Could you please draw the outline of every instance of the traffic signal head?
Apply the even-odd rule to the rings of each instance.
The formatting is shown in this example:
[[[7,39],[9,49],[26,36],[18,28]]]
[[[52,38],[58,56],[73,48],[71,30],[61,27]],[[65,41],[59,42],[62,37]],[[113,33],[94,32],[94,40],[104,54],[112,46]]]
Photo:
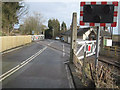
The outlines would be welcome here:
[[[90,23],[88,22],[93,23],[113,23],[114,11],[114,5],[100,5],[96,4],[98,5],[84,5],[83,8],[83,22],[85,22]]]

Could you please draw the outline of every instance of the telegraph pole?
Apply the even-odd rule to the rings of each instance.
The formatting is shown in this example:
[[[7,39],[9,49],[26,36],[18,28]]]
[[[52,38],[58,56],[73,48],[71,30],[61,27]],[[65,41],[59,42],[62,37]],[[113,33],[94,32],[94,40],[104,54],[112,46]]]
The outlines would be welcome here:
[[[73,14],[72,21],[72,25],[71,34],[71,38],[70,51],[70,63],[73,63],[74,52],[76,52],[76,47],[77,33],[77,13],[74,12]]]

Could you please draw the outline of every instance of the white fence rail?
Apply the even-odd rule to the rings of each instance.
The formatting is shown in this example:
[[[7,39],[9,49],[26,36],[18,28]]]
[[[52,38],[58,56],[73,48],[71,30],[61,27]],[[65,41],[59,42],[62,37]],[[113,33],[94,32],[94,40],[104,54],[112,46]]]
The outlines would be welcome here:
[[[86,57],[87,57],[91,56],[95,54],[96,46],[96,40],[92,41],[77,41],[77,51],[75,52],[75,56],[76,55],[78,59],[83,59],[84,57],[84,50],[86,50]],[[89,45],[90,47],[90,52],[88,49]]]

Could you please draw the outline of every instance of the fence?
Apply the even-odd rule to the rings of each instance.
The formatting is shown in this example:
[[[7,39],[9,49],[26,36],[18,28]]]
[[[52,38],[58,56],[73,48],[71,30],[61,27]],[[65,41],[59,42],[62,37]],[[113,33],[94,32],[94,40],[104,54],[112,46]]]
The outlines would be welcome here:
[[[43,40],[44,39],[44,35],[32,35],[32,41]]]
[[[114,73],[117,71],[115,70],[114,69],[110,67],[105,67],[108,65],[103,66],[105,65],[101,63],[98,64],[97,69],[95,69],[95,64],[94,60],[91,60],[94,58],[89,59],[85,58],[93,55],[94,55],[96,50],[96,41],[78,41],[77,44],[77,49],[78,50],[74,51],[73,60],[76,67],[75,69],[76,71],[76,75],[79,75],[80,80],[81,80],[83,85],[92,87],[101,88],[109,88],[107,87],[112,88],[110,87],[115,88],[117,88],[116,83],[114,83],[115,78],[113,81],[113,73]],[[117,47],[110,47],[108,48],[116,52],[120,51],[120,50],[117,49]],[[89,45],[91,48],[88,49]],[[112,83],[109,83],[110,82]]]
[[[78,56],[78,59],[83,59],[84,58],[84,53],[83,52],[84,52],[84,48],[85,48],[87,54],[86,54],[86,57],[90,56],[95,54],[95,49],[96,49],[96,41],[79,41],[77,42],[77,52],[76,52],[76,56]],[[87,50],[88,46],[91,46],[91,50],[89,51]],[[86,48],[85,48],[86,47]]]
[[[82,64],[81,60],[84,59],[84,53],[86,50],[86,57],[87,57],[91,56],[95,54],[96,46],[96,40],[94,41],[77,41],[77,49],[75,53],[74,51],[74,59],[75,57],[74,64],[75,64],[77,68],[81,68],[80,67]],[[90,50],[88,50],[88,46],[91,46]],[[80,65],[80,66],[79,67],[79,65]]]
[[[0,45],[1,43],[0,48],[0,52],[13,48],[19,46],[24,45],[28,43],[31,43],[32,39],[31,41],[31,36],[4,36],[0,37]]]
[[[112,57],[118,59],[119,58],[120,60],[120,47],[116,46],[107,46],[102,49],[100,54],[108,57]]]

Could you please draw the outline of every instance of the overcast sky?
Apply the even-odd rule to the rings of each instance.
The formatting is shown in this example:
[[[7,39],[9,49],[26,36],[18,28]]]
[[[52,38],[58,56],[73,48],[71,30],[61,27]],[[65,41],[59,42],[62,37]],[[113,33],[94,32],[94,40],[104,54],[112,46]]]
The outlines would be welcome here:
[[[62,0],[62,1],[59,0],[59,2],[32,2],[34,1],[30,2],[25,2],[27,6],[28,4],[29,8],[29,14],[33,14],[33,12],[40,12],[43,16],[43,18],[47,21],[44,23],[47,27],[48,23],[47,24],[48,20],[54,18],[59,20],[61,24],[63,20],[67,25],[67,27],[70,27],[72,20],[72,14],[73,12],[77,12],[77,16],[78,26],[79,24],[80,8],[80,2],[79,0],[75,1],[73,1],[67,2]],[[114,28],[115,30],[114,29],[114,34],[117,34],[118,32],[118,28]]]

